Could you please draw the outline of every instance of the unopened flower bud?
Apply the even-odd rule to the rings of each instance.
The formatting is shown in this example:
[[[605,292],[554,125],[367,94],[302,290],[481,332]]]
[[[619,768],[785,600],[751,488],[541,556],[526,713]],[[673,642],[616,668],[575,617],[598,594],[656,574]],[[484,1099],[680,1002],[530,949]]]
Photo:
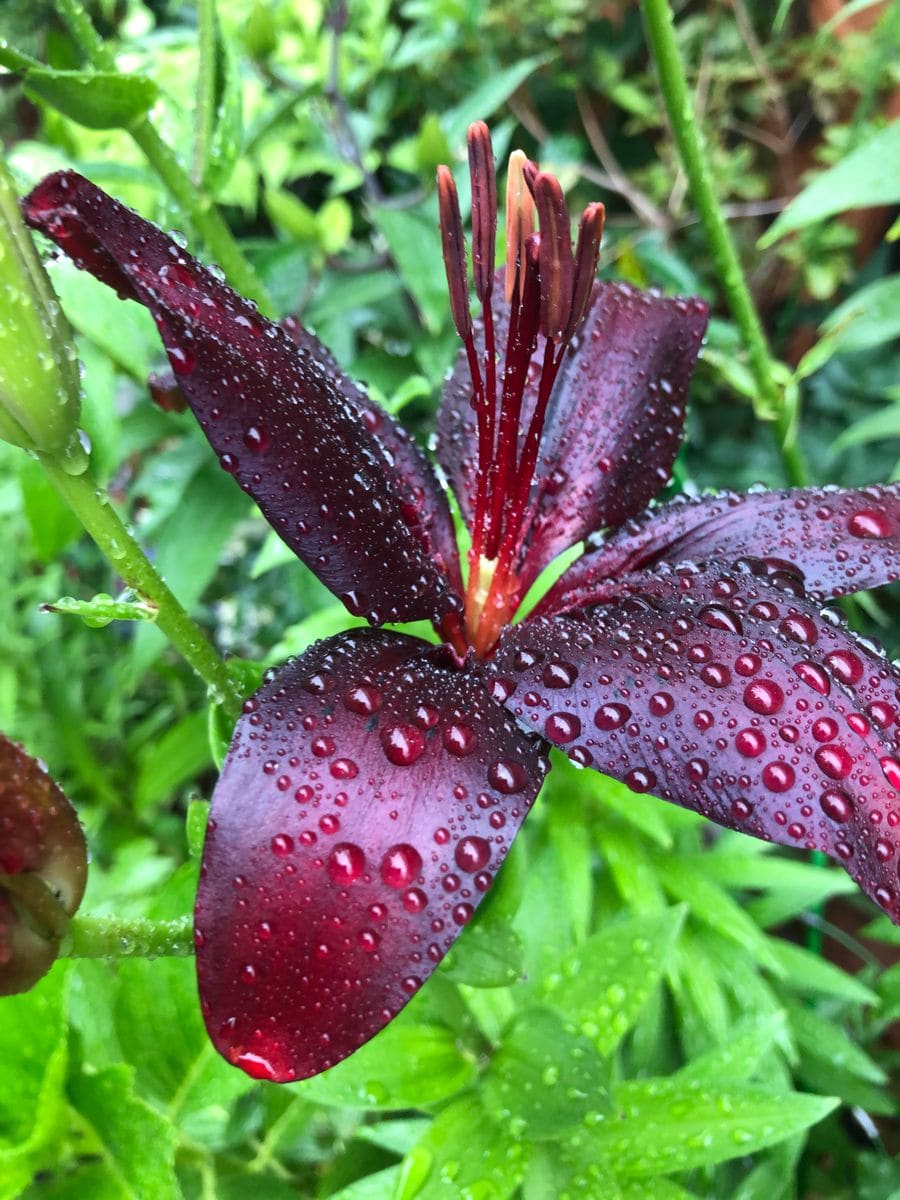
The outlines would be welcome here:
[[[31,239],[21,219],[13,182],[4,164],[0,160],[0,439],[27,449],[64,457],[72,470],[83,457],[77,434],[80,405],[80,391],[77,361],[71,333]]]

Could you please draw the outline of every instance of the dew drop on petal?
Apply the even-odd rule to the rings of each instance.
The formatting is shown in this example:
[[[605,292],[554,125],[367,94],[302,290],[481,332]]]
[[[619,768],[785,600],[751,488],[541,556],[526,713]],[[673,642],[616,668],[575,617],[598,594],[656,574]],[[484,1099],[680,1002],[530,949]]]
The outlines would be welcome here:
[[[400,843],[388,848],[382,860],[380,870],[381,877],[385,884],[396,889],[406,888],[418,877],[422,868],[422,858],[414,847],[406,843]]]

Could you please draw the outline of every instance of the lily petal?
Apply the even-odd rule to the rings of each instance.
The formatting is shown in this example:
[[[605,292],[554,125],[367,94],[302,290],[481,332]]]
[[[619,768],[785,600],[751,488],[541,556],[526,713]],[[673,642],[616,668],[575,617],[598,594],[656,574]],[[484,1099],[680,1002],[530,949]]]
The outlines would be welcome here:
[[[768,579],[738,572],[667,572],[629,576],[609,588],[619,593],[597,608],[527,621],[506,633],[493,667],[516,689],[508,705],[523,724],[556,743],[576,761],[617,777],[636,791],[650,792],[696,811],[725,826],[772,841],[834,856],[895,922],[900,922],[900,762],[897,720],[900,673],[803,598],[773,586]]]
[[[845,491],[833,488],[762,491],[743,494],[724,492],[691,500],[680,498],[649,512],[615,532],[596,549],[579,558],[542,600],[537,611],[543,615],[592,603],[591,598],[611,578],[666,562],[731,562],[742,556],[761,558],[773,571],[785,568],[801,576],[806,595],[822,600],[881,585],[900,578],[900,483]]]
[[[539,789],[546,766],[539,741],[524,734],[490,696],[479,674],[455,670],[439,648],[402,635],[364,629],[325,640],[275,673],[247,704],[214,796],[196,910],[197,962],[204,1015],[213,1043],[226,1058],[254,1076],[281,1081],[308,1077],[336,1063],[378,1032],[400,1010],[434,969],[479,904]]]
[[[311,335],[298,347],[281,327],[268,321],[165,234],[73,172],[62,172],[44,179],[22,205],[29,224],[51,237],[75,261],[126,297],[144,304],[155,318],[177,379],[223,466],[256,501],[273,528],[353,613],[366,615],[372,622],[440,618],[457,605],[453,588],[429,553],[424,527],[426,483],[419,497],[409,495],[414,455],[407,443],[401,456],[391,450],[397,435],[388,418],[363,418],[359,390],[351,387]]]
[[[523,580],[525,587],[554,556],[599,528],[618,525],[639,512],[667,481],[681,442],[686,396],[707,322],[708,308],[700,299],[671,299],[619,283],[596,284],[581,333],[562,363],[545,423]],[[438,420],[437,456],[468,519],[473,515],[478,456],[475,419],[470,407],[471,389],[465,353],[461,353],[445,388]],[[505,346],[510,308],[495,291],[494,306],[498,345]],[[535,405],[536,385],[530,384],[523,399],[522,424],[525,428]],[[476,342],[483,349],[483,327],[477,322]],[[541,361],[543,341],[540,337],[534,360]]]

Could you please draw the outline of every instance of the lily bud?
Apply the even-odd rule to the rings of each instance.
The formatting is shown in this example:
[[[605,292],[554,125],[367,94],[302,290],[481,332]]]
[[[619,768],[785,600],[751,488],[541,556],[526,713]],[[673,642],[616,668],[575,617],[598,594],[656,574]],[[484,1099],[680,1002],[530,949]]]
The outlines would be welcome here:
[[[0,996],[29,990],[48,970],[57,956],[70,916],[77,910],[85,888],[87,868],[86,843],[78,819],[67,798],[42,765],[20,747],[0,734]]]
[[[0,160],[0,438],[24,449],[65,456],[71,470],[83,469],[84,456],[76,433],[81,405],[77,362],[71,333],[31,239],[21,219],[14,184],[4,164]]]

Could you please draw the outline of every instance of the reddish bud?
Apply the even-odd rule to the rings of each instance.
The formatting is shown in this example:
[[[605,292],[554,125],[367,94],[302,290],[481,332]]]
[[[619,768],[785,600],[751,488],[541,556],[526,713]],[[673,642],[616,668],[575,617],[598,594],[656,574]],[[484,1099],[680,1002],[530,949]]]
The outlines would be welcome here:
[[[489,130],[485,122],[476,122],[468,128],[468,150],[472,195],[472,256],[475,290],[479,300],[483,302],[492,292],[495,255],[497,216],[497,200],[495,166]]]
[[[39,763],[13,742],[0,735],[0,995],[26,991],[46,973],[58,954],[60,940],[70,915],[78,908],[85,887],[87,863],[86,844],[78,819],[64,794]]]
[[[575,254],[575,272],[570,315],[563,337],[567,341],[578,331],[583,322],[597,270],[605,213],[604,205],[597,201],[585,209],[580,222],[578,239]]]
[[[440,221],[443,255],[448,284],[453,320],[459,336],[465,341],[471,334],[471,316],[469,310],[468,282],[465,258],[465,243],[455,182],[449,169],[443,165],[438,167],[437,175]]]
[[[540,224],[541,330],[545,337],[559,342],[567,328],[571,311],[575,266],[572,248],[569,215],[560,184],[554,176],[540,171],[535,180],[534,191]]]

